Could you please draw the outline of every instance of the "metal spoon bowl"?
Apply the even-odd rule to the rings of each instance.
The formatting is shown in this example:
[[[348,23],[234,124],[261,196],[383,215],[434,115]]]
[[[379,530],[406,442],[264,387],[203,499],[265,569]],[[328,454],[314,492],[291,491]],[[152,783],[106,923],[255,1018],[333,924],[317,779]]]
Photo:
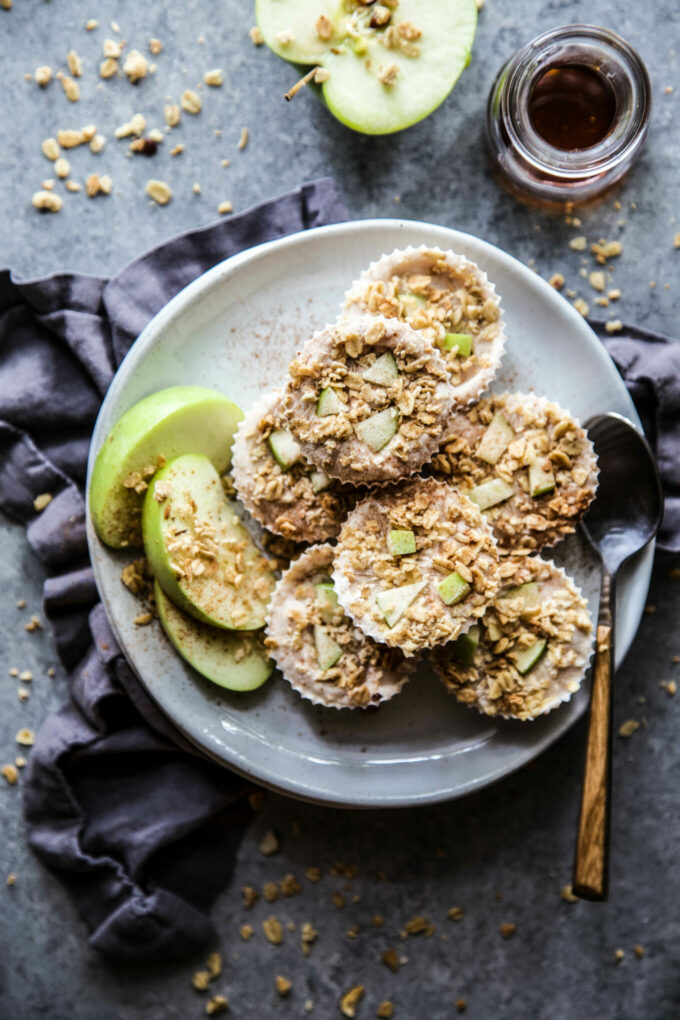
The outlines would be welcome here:
[[[643,436],[629,420],[614,412],[592,417],[585,425],[598,457],[600,472],[597,496],[582,525],[583,533],[602,561],[602,583],[597,628],[584,780],[573,880],[573,893],[585,899],[606,900],[608,887],[609,835],[613,717],[612,681],[614,673],[615,601],[616,578],[620,567],[654,538],[661,524],[664,502],[661,481],[651,448]]]

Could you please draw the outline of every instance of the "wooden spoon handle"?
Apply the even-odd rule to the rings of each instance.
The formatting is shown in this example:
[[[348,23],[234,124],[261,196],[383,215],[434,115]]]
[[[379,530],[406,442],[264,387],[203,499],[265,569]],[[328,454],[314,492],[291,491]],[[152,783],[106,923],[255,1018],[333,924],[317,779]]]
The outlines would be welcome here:
[[[612,695],[614,632],[613,628],[614,606],[613,580],[605,570],[603,578],[597,634],[583,790],[572,887],[575,895],[588,900],[603,900],[607,898],[608,887],[609,838],[612,737]]]

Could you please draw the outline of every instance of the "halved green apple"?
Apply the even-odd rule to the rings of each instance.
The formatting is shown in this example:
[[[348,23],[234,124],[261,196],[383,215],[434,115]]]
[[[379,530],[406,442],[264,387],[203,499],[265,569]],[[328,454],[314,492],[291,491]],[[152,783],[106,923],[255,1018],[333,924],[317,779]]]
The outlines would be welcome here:
[[[444,101],[469,62],[477,22],[477,0],[401,0],[396,7],[353,0],[256,0],[256,18],[266,44],[285,61],[321,68],[322,94],[329,109],[343,124],[364,134],[380,135],[402,130],[429,115]]]
[[[161,626],[180,656],[205,678],[226,689],[242,692],[255,690],[264,684],[273,670],[274,664],[265,651],[263,636],[259,633],[243,633],[216,628],[200,622],[177,608],[156,581],[154,587],[156,605]]]
[[[220,477],[208,458],[202,455],[189,454],[172,461],[155,475],[150,484],[144,502],[142,523],[145,551],[155,577],[168,597],[181,609],[206,624],[231,630],[255,630],[264,626],[266,609],[276,581],[267,561],[259,551],[241,523],[232,503],[225,496]]]
[[[199,450],[207,456],[218,472],[225,473],[231,462],[231,447],[234,434],[243,414],[239,407],[223,395],[207,388],[195,386],[178,386],[159,391],[141,400],[126,412],[109,433],[97,456],[89,487],[89,508],[97,533],[102,541],[115,548],[141,544],[141,511],[146,484],[162,462]]]

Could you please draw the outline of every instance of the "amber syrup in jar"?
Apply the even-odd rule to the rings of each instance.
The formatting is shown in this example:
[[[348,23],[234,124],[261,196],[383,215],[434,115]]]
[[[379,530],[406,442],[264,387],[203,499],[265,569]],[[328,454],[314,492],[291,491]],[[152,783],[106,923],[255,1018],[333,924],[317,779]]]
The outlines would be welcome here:
[[[564,151],[576,151],[589,148],[602,141],[609,133],[615,120],[617,106],[615,92],[607,79],[596,67],[574,64],[561,64],[542,72],[534,84],[529,97],[528,110],[530,120],[535,130],[549,145]]]
[[[607,29],[589,25],[566,25],[542,34],[512,55],[500,69],[490,93],[487,108],[487,136],[490,155],[499,180],[517,197],[559,211],[601,195],[627,172],[642,148],[648,128],[651,103],[651,85],[644,63],[628,43]]]

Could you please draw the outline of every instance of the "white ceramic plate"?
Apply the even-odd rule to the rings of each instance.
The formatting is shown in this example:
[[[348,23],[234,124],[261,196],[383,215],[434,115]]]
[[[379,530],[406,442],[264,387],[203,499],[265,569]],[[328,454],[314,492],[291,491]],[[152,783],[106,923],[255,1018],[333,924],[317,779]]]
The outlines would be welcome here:
[[[486,270],[500,293],[507,321],[508,349],[495,389],[532,389],[555,400],[582,420],[595,412],[618,411],[639,424],[635,409],[612,362],[579,313],[529,269],[491,244],[446,228],[409,221],[373,220],[321,228],[256,247],[215,267],[176,296],[147,326],[122,364],[104,402],[93,436],[89,469],[109,429],[132,404],[155,390],[185,382],[218,388],[246,409],[266,390],[282,385],[290,359],[312,332],[336,317],[345,289],[369,262],[396,247],[425,243],[462,252]],[[313,707],[299,698],[277,672],[262,689],[251,694],[230,694],[203,680],[176,655],[157,624],[139,629],[132,624],[139,605],[119,580],[121,567],[132,558],[104,547],[89,526],[89,543],[98,587],[120,645],[149,693],[180,730],[212,757],[267,786],[314,801],[351,806],[402,806],[448,799],[485,786],[535,758],[579,717],[588,703],[584,689],[569,704],[534,723],[494,721],[458,704],[424,667],[398,697],[375,712],[337,711]],[[620,662],[631,644],[643,610],[651,572],[653,549],[648,547],[629,568],[619,585],[617,651]],[[571,538],[555,556],[575,578],[596,611],[599,577],[579,538]]]

